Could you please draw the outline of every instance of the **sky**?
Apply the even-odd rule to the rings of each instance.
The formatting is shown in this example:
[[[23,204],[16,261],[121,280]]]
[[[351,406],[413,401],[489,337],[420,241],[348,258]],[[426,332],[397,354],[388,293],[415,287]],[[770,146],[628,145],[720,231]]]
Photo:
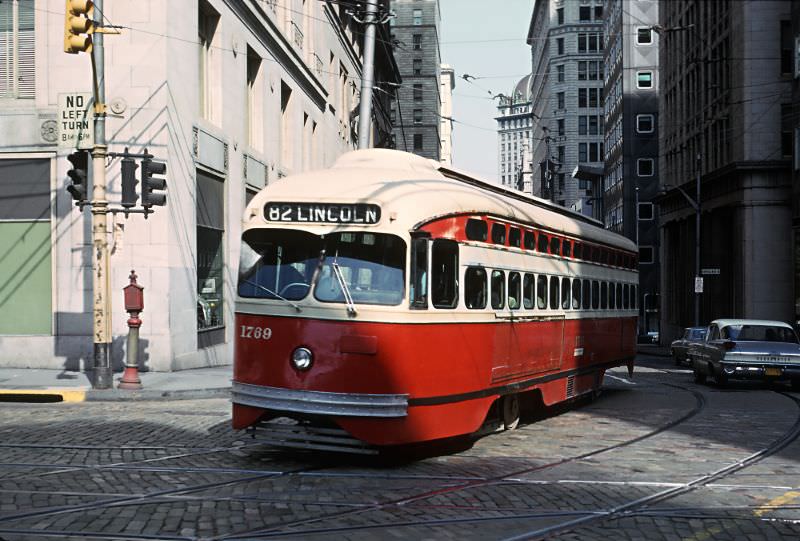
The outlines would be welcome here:
[[[535,0],[440,0],[441,22],[441,60],[455,70],[455,87],[453,91],[453,165],[457,168],[497,182],[497,138],[496,129],[497,101],[490,98],[499,93],[510,94],[518,81],[531,71],[531,52],[526,39]],[[477,78],[464,80],[464,73]]]

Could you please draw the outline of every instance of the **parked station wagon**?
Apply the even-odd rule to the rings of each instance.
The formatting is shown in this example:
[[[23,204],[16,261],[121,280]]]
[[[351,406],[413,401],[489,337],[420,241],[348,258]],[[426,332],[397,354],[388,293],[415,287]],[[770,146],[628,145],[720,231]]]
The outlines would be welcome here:
[[[688,360],[687,356],[689,348],[692,344],[703,341],[706,335],[707,329],[706,327],[688,327],[685,330],[681,338],[674,340],[671,344],[670,351],[676,365],[680,365]]]
[[[793,328],[788,324],[780,321],[733,319],[719,319],[711,322],[705,340],[690,346],[688,355],[696,383],[705,383],[707,377],[712,377],[718,385],[722,386],[732,379],[753,379],[767,381],[790,380],[794,388],[800,388],[800,342]]]

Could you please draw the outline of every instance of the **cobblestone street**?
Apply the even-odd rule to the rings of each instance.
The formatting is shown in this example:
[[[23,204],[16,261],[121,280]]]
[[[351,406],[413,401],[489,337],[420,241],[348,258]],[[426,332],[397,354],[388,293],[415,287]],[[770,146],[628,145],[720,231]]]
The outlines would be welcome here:
[[[604,393],[593,402],[582,402],[558,414],[525,422],[515,431],[493,434],[436,456],[400,463],[381,463],[371,459],[271,450],[230,429],[230,403],[223,399],[123,402],[48,403],[2,403],[0,421],[0,538],[5,541],[81,539],[377,539],[688,539],[787,539],[800,537],[800,395],[780,386],[734,385],[724,389],[693,384],[689,370],[676,368],[668,358],[642,358],[633,381],[621,370],[607,374]]]

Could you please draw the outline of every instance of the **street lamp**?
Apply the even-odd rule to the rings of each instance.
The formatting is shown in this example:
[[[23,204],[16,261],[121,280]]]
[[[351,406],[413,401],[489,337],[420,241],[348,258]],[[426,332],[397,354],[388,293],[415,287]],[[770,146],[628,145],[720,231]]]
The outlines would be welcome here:
[[[702,289],[702,281],[700,267],[701,233],[701,154],[697,153],[696,193],[695,198],[692,198],[681,186],[673,186],[669,184],[664,184],[664,188],[675,188],[680,192],[695,211],[696,230],[695,233],[695,292],[694,315],[694,326],[699,326],[700,304]]]

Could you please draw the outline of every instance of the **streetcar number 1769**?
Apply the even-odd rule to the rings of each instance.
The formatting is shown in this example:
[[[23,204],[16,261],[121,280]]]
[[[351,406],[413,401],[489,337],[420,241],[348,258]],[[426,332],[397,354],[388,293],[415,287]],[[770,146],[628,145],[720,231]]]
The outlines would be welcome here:
[[[272,335],[272,330],[267,327],[263,327],[241,325],[241,331],[240,338],[247,338],[259,340],[269,340]]]

